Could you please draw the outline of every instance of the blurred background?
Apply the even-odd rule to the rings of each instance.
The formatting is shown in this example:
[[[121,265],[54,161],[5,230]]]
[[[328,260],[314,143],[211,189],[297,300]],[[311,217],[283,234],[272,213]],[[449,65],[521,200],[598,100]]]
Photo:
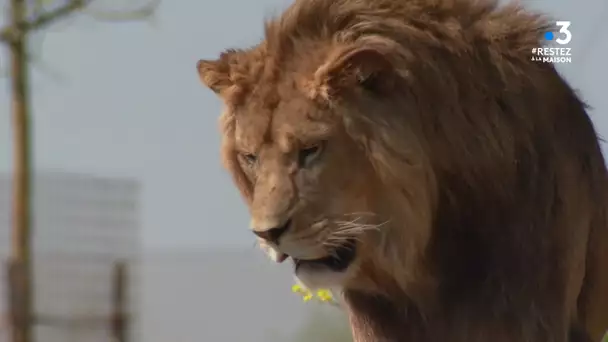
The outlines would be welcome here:
[[[214,94],[200,84],[194,65],[199,58],[214,58],[225,48],[253,45],[262,38],[263,19],[278,13],[291,2],[287,0],[162,1],[154,4],[145,0],[20,0],[31,6],[28,18],[36,18],[75,3],[74,11],[28,35],[28,62],[32,128],[32,251],[35,342],[200,342],[349,341],[349,332],[343,312],[329,305],[302,302],[302,297],[291,293],[292,278],[290,265],[272,265],[255,246],[253,236],[248,230],[248,213],[229,177],[220,167],[218,119],[221,104]],[[608,4],[605,0],[536,0],[525,2],[526,7],[546,12],[559,20],[570,20],[572,63],[557,66],[587,102],[600,135],[608,136],[608,101],[605,96],[606,58],[608,54],[607,28]],[[3,43],[0,57],[0,261],[0,342],[9,342],[8,262],[11,251],[11,227],[12,175],[15,149],[12,123],[9,42],[12,38],[9,4],[17,0],[1,0],[0,39]]]

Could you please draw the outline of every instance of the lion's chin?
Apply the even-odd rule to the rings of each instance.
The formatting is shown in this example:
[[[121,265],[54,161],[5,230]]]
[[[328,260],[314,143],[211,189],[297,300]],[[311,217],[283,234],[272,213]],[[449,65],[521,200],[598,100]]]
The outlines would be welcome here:
[[[339,272],[333,271],[327,268],[319,267],[312,265],[302,265],[295,270],[295,277],[298,282],[306,288],[312,290],[325,289],[342,288],[347,280],[348,272]]]
[[[348,271],[350,266],[354,261],[356,257],[356,245],[355,241],[349,241],[335,249],[327,257],[311,260],[305,260],[292,258],[294,266],[294,272],[296,277],[301,284],[310,289],[315,289],[341,287],[345,282],[348,276]]]

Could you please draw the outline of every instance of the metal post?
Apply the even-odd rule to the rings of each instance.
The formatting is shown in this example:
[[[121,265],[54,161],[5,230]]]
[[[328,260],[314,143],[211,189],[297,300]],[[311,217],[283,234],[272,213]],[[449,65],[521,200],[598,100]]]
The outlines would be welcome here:
[[[126,263],[122,261],[117,261],[114,266],[113,279],[113,308],[112,331],[115,342],[127,342],[129,337],[129,321],[127,313],[127,290],[128,286],[127,275],[127,268]]]

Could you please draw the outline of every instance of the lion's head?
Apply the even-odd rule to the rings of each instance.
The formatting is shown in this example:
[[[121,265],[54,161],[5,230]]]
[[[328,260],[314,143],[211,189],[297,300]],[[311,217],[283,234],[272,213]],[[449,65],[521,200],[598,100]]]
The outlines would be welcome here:
[[[479,178],[485,183],[486,174],[503,173],[505,179],[486,186],[502,187],[511,180],[513,147],[500,145],[511,138],[510,133],[493,126],[496,116],[515,93],[509,93],[508,86],[521,81],[520,68],[525,65],[530,77],[548,67],[521,61],[531,48],[537,46],[544,22],[533,16],[512,14],[513,9],[496,12],[493,4],[471,5],[463,1],[444,1],[442,6],[426,8],[418,1],[394,1],[303,0],[295,2],[280,18],[267,22],[264,42],[250,49],[225,51],[218,60],[200,60],[198,70],[203,82],[224,99],[225,109],[221,117],[223,137],[222,153],[225,166],[230,171],[250,210],[251,228],[276,262],[290,257],[294,260],[296,276],[310,287],[338,286],[377,289],[415,287],[412,282],[424,283],[426,271],[424,253],[430,239],[439,201],[450,202],[450,192]],[[500,150],[501,158],[493,160],[496,150]],[[467,13],[458,19],[453,13]],[[466,131],[483,132],[481,136]]]

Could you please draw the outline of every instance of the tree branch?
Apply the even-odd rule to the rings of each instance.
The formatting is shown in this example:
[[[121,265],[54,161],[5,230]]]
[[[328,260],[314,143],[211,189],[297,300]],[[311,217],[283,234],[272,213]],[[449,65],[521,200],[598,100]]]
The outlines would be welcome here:
[[[89,8],[86,12],[92,17],[96,19],[101,21],[112,22],[118,22],[139,20],[143,20],[148,19],[153,16],[160,4],[162,0],[150,0],[143,5],[138,8],[130,10],[120,11],[122,10],[106,11],[93,11]]]
[[[13,26],[7,26],[0,31],[0,42],[9,43],[15,41],[21,35],[27,32],[38,30],[47,26],[50,24],[83,8],[91,1],[89,0],[71,0],[66,4],[48,12],[39,14],[31,20],[23,23],[17,27]]]

